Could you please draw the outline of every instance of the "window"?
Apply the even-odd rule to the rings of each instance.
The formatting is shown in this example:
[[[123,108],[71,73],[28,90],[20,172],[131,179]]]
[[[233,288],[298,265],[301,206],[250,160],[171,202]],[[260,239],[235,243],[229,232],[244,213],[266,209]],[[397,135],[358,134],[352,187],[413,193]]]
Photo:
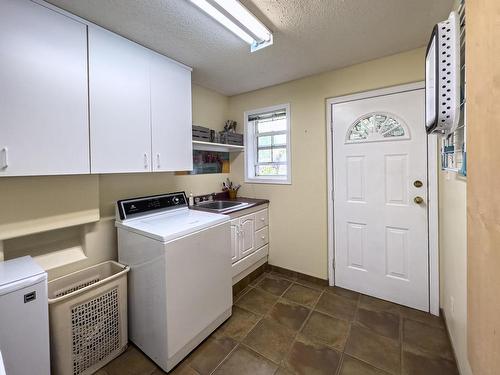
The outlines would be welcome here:
[[[291,184],[290,127],[290,113],[289,104],[276,106],[245,112],[246,150],[245,148],[246,182]]]
[[[364,116],[355,121],[348,129],[346,137],[346,143],[351,143],[368,142],[388,140],[395,137],[399,139],[410,139],[409,134],[405,124],[401,120],[397,120],[395,116],[383,113],[373,113]]]

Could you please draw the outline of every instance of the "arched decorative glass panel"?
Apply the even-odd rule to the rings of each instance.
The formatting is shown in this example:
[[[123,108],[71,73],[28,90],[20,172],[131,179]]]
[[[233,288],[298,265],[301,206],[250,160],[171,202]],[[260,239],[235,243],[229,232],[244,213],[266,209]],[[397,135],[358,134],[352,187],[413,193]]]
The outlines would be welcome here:
[[[380,141],[389,140],[404,139],[408,139],[410,138],[408,130],[405,124],[395,116],[385,113],[371,113],[360,118],[353,123],[349,128],[346,135],[346,143],[354,143]]]

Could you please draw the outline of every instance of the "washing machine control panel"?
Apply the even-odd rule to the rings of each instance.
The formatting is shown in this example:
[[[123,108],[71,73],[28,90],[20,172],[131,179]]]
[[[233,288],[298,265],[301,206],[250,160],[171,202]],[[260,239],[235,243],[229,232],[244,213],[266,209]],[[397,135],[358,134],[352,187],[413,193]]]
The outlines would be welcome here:
[[[121,221],[125,219],[142,215],[183,207],[188,207],[187,199],[184,192],[180,192],[176,193],[165,194],[121,200],[117,202],[117,215]]]

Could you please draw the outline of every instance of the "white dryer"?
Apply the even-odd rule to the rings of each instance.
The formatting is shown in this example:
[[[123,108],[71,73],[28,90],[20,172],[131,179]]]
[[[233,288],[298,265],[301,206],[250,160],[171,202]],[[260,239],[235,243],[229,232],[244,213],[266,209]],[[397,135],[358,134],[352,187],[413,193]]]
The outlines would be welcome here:
[[[230,235],[230,222],[228,216],[192,210],[188,206],[185,192],[122,200],[117,202],[118,260],[131,267],[128,280],[129,318],[129,339],[164,370],[169,371],[231,315],[232,299],[232,285]]]

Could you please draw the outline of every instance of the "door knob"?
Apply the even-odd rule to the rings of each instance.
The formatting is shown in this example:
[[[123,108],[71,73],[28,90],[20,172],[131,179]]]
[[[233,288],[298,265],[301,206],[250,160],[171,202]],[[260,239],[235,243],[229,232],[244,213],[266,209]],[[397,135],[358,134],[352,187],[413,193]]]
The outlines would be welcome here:
[[[423,186],[423,185],[422,181],[418,180],[415,180],[413,184],[414,184],[415,187],[419,188]]]
[[[418,196],[417,195],[414,199],[414,202],[417,204],[421,204],[425,201],[424,200],[422,197]]]

